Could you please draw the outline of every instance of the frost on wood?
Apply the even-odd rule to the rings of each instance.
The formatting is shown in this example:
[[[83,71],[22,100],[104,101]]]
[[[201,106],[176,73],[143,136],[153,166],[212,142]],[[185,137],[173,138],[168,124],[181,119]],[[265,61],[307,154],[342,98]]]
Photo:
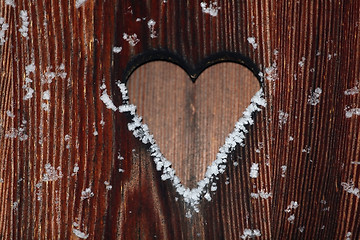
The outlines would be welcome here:
[[[61,167],[59,166],[56,170],[50,163],[46,163],[48,164],[45,164],[45,172],[42,178],[42,181],[46,182],[51,181],[55,181],[63,177],[63,175],[61,171]]]
[[[11,7],[15,7],[16,6],[14,0],[5,0],[5,4],[11,6]]]
[[[243,235],[239,237],[242,237],[240,238],[245,239],[259,237],[261,236],[261,233],[259,229],[244,229]]]
[[[346,95],[354,95],[359,93],[360,91],[359,87],[358,86],[354,86],[353,88],[345,90],[344,93]]]
[[[258,199],[259,197],[263,199],[267,199],[271,197],[272,197],[272,193],[270,192],[265,192],[264,190],[260,190],[260,191],[257,192],[259,193],[254,193],[254,192],[250,194],[251,198],[253,198]]]
[[[343,190],[349,193],[354,195],[358,198],[360,198],[360,189],[355,187],[353,181],[348,182],[350,183],[344,182],[342,182],[341,185],[343,188]]]
[[[113,47],[113,52],[116,53],[120,53],[122,51],[122,47]]]
[[[291,212],[292,209],[295,209],[299,207],[299,204],[295,201],[291,201],[290,205],[288,205],[286,209],[284,211],[288,213]]]
[[[8,30],[9,26],[6,22],[5,24],[5,19],[1,17],[0,18],[0,47],[2,44],[3,46],[6,41],[5,34],[5,32]]]
[[[128,42],[131,46],[135,46],[136,44],[140,42],[141,41],[137,38],[137,34],[128,35],[127,33],[123,33],[123,39]]]
[[[28,38],[28,32],[29,20],[28,15],[26,10],[21,10],[20,12],[20,16],[22,24],[19,30],[19,31],[23,37]]]
[[[281,171],[281,177],[285,177],[287,175],[285,175],[287,170],[287,166],[286,165],[282,165],[281,168],[282,173]]]
[[[106,108],[111,109],[114,111],[118,110],[117,109],[117,108],[113,103],[106,91],[106,88],[105,88],[102,93],[101,97],[100,98],[104,104],[105,104]]]
[[[257,178],[259,174],[259,164],[255,163],[253,163],[250,169],[250,177],[253,178]]]
[[[73,228],[73,232],[78,238],[83,239],[87,239],[89,236],[89,234],[87,234],[77,229]]]
[[[75,5],[76,8],[78,8],[82,6],[87,0],[76,0]]]
[[[81,196],[81,200],[84,200],[94,196],[94,194],[91,190],[90,188],[86,188],[83,192],[82,190]]]
[[[318,87],[318,88],[315,89],[314,92],[311,93],[308,97],[308,104],[315,106],[316,105],[320,102],[319,98],[322,92],[322,89]]]
[[[244,141],[247,131],[246,126],[254,123],[252,116],[253,113],[261,111],[261,107],[266,107],[266,102],[263,96],[262,90],[259,90],[253,97],[250,104],[244,112],[243,115],[235,125],[234,129],[225,140],[225,144],[221,147],[214,162],[209,166],[208,166],[205,174],[205,178],[201,180],[197,183],[197,187],[192,189],[184,187],[181,183],[180,179],[175,175],[175,171],[171,166],[171,162],[166,159],[162,154],[154,138],[150,133],[147,125],[142,123],[142,118],[136,114],[136,107],[128,102],[127,90],[126,85],[118,81],[117,85],[121,92],[122,93],[123,105],[118,107],[119,112],[132,114],[132,121],[128,125],[128,129],[133,132],[134,136],[139,139],[145,144],[150,144],[150,152],[156,165],[156,170],[162,171],[161,180],[170,180],[173,184],[177,193],[183,197],[185,202],[188,206],[192,207],[194,211],[198,212],[199,210],[197,206],[202,197],[206,196],[206,200],[210,198],[209,193],[207,196],[207,188],[211,191],[216,191],[217,189],[216,183],[212,181],[220,174],[224,173],[226,168],[228,154],[234,149],[236,145],[244,146]]]
[[[346,107],[345,110],[345,117],[348,118],[354,117],[352,116],[355,115],[360,116],[360,108],[352,108]]]
[[[203,2],[200,3],[201,9],[202,7],[202,12],[210,15],[214,17],[218,15],[219,8],[220,10],[221,8],[217,6],[217,2],[211,2],[211,0],[208,7],[207,3]]]
[[[157,38],[157,34],[155,30],[155,26],[156,22],[152,19],[150,19],[147,24],[150,31],[150,37],[153,38]]]
[[[281,110],[279,110],[279,118],[278,116],[279,120],[279,128],[282,129],[282,126],[287,122],[289,115],[288,113],[284,112]]]
[[[16,128],[12,128],[5,133],[5,138],[10,138],[14,139],[17,138],[21,141],[23,141],[27,140],[29,136],[27,134],[27,121],[23,119],[21,122],[20,127]]]
[[[106,186],[106,190],[111,190],[112,188],[112,187],[108,181],[105,181],[104,184]]]
[[[256,43],[255,38],[256,37],[248,37],[247,40],[252,46],[254,49],[257,49],[258,44]]]

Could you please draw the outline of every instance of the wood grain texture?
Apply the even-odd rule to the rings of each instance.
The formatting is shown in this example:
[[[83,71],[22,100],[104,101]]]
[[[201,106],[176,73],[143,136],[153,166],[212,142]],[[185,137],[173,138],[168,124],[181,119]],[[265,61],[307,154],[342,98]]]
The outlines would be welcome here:
[[[4,31],[6,41],[0,48],[0,239],[76,239],[76,229],[88,235],[90,239],[239,239],[246,229],[259,229],[263,239],[335,239],[360,239],[359,193],[355,191],[360,187],[360,117],[356,114],[346,118],[346,112],[360,107],[360,94],[345,94],[346,90],[359,88],[360,70],[360,1],[321,0],[283,1],[271,0],[249,1],[217,0],[220,9],[216,17],[202,12],[200,1],[154,1],[102,0],[86,1],[77,8],[74,1],[18,0],[13,7],[0,1],[0,15],[10,27]],[[106,109],[100,98],[102,91],[100,87],[105,83],[107,91],[117,106],[123,101],[115,83],[118,79],[125,82],[132,70],[142,62],[159,56],[156,52],[169,52],[195,72],[204,66],[204,60],[218,53],[236,52],[251,60],[265,76],[264,87],[267,103],[266,109],[253,117],[256,125],[250,126],[245,148],[237,147],[228,157],[227,171],[217,179],[218,188],[210,202],[201,201],[200,210],[189,219],[185,217],[188,209],[169,181],[162,181],[145,144],[141,144],[127,129],[128,115]],[[26,10],[29,18],[28,37],[24,37],[19,30],[22,25],[20,10]],[[251,163],[259,163],[259,177],[254,179],[249,177]],[[140,41],[133,47],[124,38],[124,33],[131,35],[135,33]],[[309,104],[309,98],[318,87],[322,90],[316,105]],[[268,198],[252,198],[251,193],[262,191],[273,194]],[[147,23],[152,18],[155,22],[156,38],[152,38]],[[299,207],[285,212],[292,200],[298,202]],[[246,40],[254,36],[258,45],[256,49]],[[35,90],[31,98],[23,100],[30,88]],[[93,194],[86,198],[82,194],[88,187]],[[112,52],[113,46],[122,47],[121,53]],[[35,67],[34,73],[25,69],[33,63]],[[111,190],[106,189],[105,180],[113,186]],[[50,98],[42,96],[49,90]],[[287,116],[285,120],[279,121],[279,116]],[[26,76],[33,81],[26,84]],[[118,160],[119,153],[124,159]]]
[[[196,183],[204,178],[206,169],[215,160],[220,147],[224,145],[226,137],[233,131],[236,122],[242,117],[242,113],[251,102],[251,98],[260,88],[259,82],[252,72],[242,65],[235,63],[219,63],[203,71],[194,84],[190,79],[187,73],[178,66],[167,62],[158,61],[148,63],[142,66],[131,75],[127,83],[129,93],[130,103],[137,105],[137,113],[143,118],[143,122],[147,124],[157,143],[163,155],[172,163],[177,175],[185,186],[193,188],[197,186]]]

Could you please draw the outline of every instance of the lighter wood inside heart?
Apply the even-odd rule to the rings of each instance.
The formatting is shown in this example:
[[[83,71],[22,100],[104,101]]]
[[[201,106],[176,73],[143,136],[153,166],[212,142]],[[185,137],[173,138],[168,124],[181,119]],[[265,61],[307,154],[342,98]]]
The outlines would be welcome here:
[[[137,106],[137,114],[143,117],[143,122],[147,124],[157,143],[162,153],[172,164],[177,176],[181,179],[182,184],[188,187],[196,187],[196,183],[203,178],[207,167],[216,159],[216,155],[229,133],[233,131],[236,122],[242,117],[242,113],[250,103],[251,97],[260,89],[259,82],[251,71],[240,64],[227,62],[217,64],[205,70],[194,83],[190,79],[183,69],[176,65],[165,61],[158,61],[145,64],[138,68],[130,77],[127,84],[131,103]]]

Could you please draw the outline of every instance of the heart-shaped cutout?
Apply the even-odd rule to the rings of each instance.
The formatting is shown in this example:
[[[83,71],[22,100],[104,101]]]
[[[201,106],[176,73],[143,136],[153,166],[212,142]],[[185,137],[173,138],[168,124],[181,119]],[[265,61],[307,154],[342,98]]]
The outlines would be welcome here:
[[[134,117],[128,125],[129,130],[145,144],[151,143],[150,150],[158,170],[163,172],[161,178],[165,180],[170,179],[179,194],[184,197],[184,201],[198,210],[196,206],[203,195],[208,200],[212,199],[206,187],[211,184],[210,191],[216,191],[216,185],[212,179],[226,170],[227,154],[231,152],[237,144],[243,145],[243,141],[247,132],[246,125],[253,124],[252,114],[257,111],[261,111],[261,106],[266,106],[262,90],[258,90],[259,83],[252,73],[246,68],[239,64],[233,63],[224,63],[215,65],[208,69],[193,84],[188,76],[182,69],[171,63],[165,62],[158,63],[154,62],[146,64],[146,69],[139,68],[128,80],[130,105],[127,86],[119,81],[117,84],[121,91],[124,104],[118,108],[120,112],[129,112]],[[102,99],[108,108],[116,109],[114,105],[108,101],[104,92]],[[181,176],[191,185],[191,189],[186,187],[180,182]],[[252,94],[251,103],[245,108]],[[142,121],[140,115],[144,116],[144,125]],[[175,169],[181,173],[175,174]],[[173,164],[166,159],[173,160]],[[176,142],[180,138],[182,142]],[[229,65],[224,68],[224,64]]]

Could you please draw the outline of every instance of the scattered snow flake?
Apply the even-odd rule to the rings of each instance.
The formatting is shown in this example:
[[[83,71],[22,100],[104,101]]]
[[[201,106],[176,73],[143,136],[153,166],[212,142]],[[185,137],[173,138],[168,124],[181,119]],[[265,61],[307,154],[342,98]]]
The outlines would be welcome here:
[[[47,103],[43,103],[42,102],[41,107],[43,110],[48,112],[49,110],[50,112],[50,105]]]
[[[303,231],[304,233],[305,228],[306,227],[302,226],[297,229],[302,233]]]
[[[359,87],[358,86],[354,86],[353,88],[345,90],[344,93],[346,95],[354,95],[359,93],[360,91]]]
[[[347,240],[351,240],[351,238],[350,238],[352,234],[351,232],[347,232],[346,237],[345,235],[346,239]]]
[[[84,200],[94,196],[94,194],[91,190],[90,188],[86,188],[83,192],[82,190],[81,196],[81,200]]]
[[[257,192],[259,193],[252,193],[249,195],[253,198],[258,199],[259,197],[263,199],[269,199],[267,198],[272,197],[272,193],[270,192],[265,192],[264,190],[260,190],[260,191]]]
[[[202,12],[208,14],[209,14],[214,17],[218,15],[219,8],[220,10],[221,8],[216,5],[219,4],[215,1],[216,2],[212,2],[210,1],[209,5],[207,8],[207,3],[203,2],[200,3],[201,9],[202,7]]]
[[[156,22],[152,19],[150,19],[147,24],[150,31],[150,37],[153,38],[157,38],[157,34],[155,30],[155,26]]]
[[[6,22],[5,24],[5,19],[1,17],[0,18],[0,47],[2,44],[3,46],[6,41],[5,34],[5,32],[8,30],[9,26]]]
[[[289,141],[293,141],[294,139],[291,135],[289,138]]]
[[[51,181],[55,181],[63,177],[63,175],[61,171],[61,167],[60,166],[57,168],[53,167],[50,163],[46,163],[48,164],[45,164],[45,173],[43,174],[42,181],[46,182]]]
[[[113,47],[113,52],[116,53],[120,53],[122,51],[122,47]]]
[[[244,229],[243,235],[239,237],[241,237],[243,239],[251,238],[260,237],[261,235],[261,233],[259,229]]]
[[[47,90],[43,92],[42,95],[42,99],[45,100],[50,100],[50,92],[51,91]]]
[[[112,187],[108,181],[104,181],[105,187],[106,185],[106,190],[111,190],[112,188]]]
[[[279,79],[277,69],[277,65],[276,61],[269,67],[265,68],[265,79],[269,81],[274,81]]]
[[[250,177],[253,178],[257,178],[259,174],[259,164],[257,163],[253,163],[250,169]]]
[[[34,93],[34,89],[33,89],[30,87],[26,85],[25,86],[24,84],[23,89],[25,89],[26,93],[24,97],[23,96],[23,100],[28,100],[32,98]]]
[[[293,224],[295,219],[295,215],[293,214],[289,216],[287,220],[292,224]]]
[[[125,172],[125,170],[120,168],[117,170],[121,173]]]
[[[346,118],[350,118],[354,115],[360,116],[360,108],[352,108],[346,107],[345,110],[345,116]]]
[[[233,163],[233,164],[235,167],[239,165],[240,164],[236,161],[234,162]]]
[[[256,37],[248,37],[247,40],[253,47],[255,49],[257,49],[258,44],[256,43],[255,38]]]
[[[19,210],[18,209],[19,202],[15,201],[14,203],[13,201],[12,208],[14,211],[15,211]]]
[[[9,110],[7,110],[6,113],[8,117],[13,118],[16,116]]]
[[[26,10],[21,10],[20,12],[20,16],[22,23],[21,27],[20,27],[19,31],[23,37],[28,38],[28,33],[29,19],[28,14]]]
[[[360,198],[360,189],[355,187],[353,182],[351,180],[349,183],[343,182],[342,181],[341,185],[343,188],[343,190],[349,193],[354,195],[358,198]]]
[[[15,7],[16,6],[14,0],[5,0],[5,5],[10,5],[8,6]]]
[[[285,112],[284,112],[281,110],[279,110],[279,126],[281,130],[282,126],[282,125],[286,124],[287,120],[288,120],[289,114]]]
[[[302,68],[304,66],[306,58],[304,57],[302,57],[301,61],[299,61],[298,65]]]
[[[209,193],[206,193],[204,196],[204,197],[207,201],[211,201],[212,198],[211,197]]]
[[[187,211],[185,215],[186,218],[190,219],[192,216],[191,212],[189,211]]]
[[[28,139],[28,135],[26,133],[26,128],[27,130],[26,124],[27,126],[27,122],[26,120],[22,120],[20,127],[16,128],[11,128],[10,130],[5,133],[5,138],[10,138],[14,139],[18,137],[20,141],[24,141]]]
[[[25,67],[26,76],[29,77],[30,73],[35,73],[36,67],[34,62],[32,62],[32,63],[26,66]]]
[[[303,149],[302,150],[303,153],[305,153],[309,154],[311,150],[311,148],[312,147],[308,146]]]
[[[285,177],[287,175],[285,175],[287,170],[287,166],[286,165],[282,165],[281,168],[282,172],[281,173],[281,177]]]
[[[299,204],[295,201],[291,201],[290,205],[287,206],[287,209],[283,210],[288,213],[291,212],[291,209],[295,209],[299,207]]]
[[[136,44],[140,42],[141,41],[137,38],[137,34],[128,35],[127,33],[123,33],[123,39],[128,42],[131,46],[135,46]]]
[[[351,164],[360,165],[360,161],[352,161]]]
[[[77,163],[74,164],[73,173],[70,175],[72,176],[76,175],[78,173],[79,169],[79,167]]]
[[[322,89],[318,87],[319,88],[316,88],[314,92],[311,93],[308,97],[308,104],[315,106],[316,105],[320,102],[319,98],[322,92]]]
[[[76,8],[78,8],[82,6],[87,0],[76,0],[75,5]]]
[[[106,108],[111,109],[114,111],[118,110],[117,109],[117,108],[112,101],[109,96],[106,92],[106,91],[105,89],[102,93],[101,97],[100,98],[104,104],[105,104]]]
[[[83,239],[87,239],[89,236],[89,234],[87,234],[77,229],[73,228],[73,233],[79,238]]]

